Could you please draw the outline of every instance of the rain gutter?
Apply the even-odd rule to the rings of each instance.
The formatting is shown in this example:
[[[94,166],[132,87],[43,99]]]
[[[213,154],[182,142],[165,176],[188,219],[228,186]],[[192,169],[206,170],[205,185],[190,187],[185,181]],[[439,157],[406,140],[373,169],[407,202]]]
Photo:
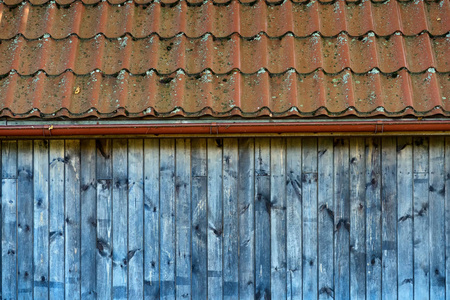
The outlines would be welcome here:
[[[265,134],[269,135],[278,134],[322,134],[326,133],[335,134],[343,133],[378,134],[397,132],[426,134],[430,133],[450,135],[450,118],[440,119],[386,119],[368,120],[354,119],[338,120],[334,119],[318,120],[291,120],[287,119],[279,120],[270,119],[260,120],[247,120],[243,119],[237,120],[200,120],[177,119],[165,120],[138,120],[78,121],[74,120],[66,121],[47,121],[43,120],[33,121],[27,121],[13,120],[0,122],[0,136],[7,137],[46,137],[79,136],[96,136],[129,135],[133,136],[160,135],[218,135],[253,134],[258,135]]]

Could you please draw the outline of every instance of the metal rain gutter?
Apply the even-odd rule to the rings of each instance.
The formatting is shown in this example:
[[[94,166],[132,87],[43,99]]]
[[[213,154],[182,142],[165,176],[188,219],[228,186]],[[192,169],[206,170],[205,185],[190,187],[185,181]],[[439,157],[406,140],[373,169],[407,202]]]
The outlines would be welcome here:
[[[0,136],[12,137],[29,136],[51,137],[60,136],[89,136],[112,135],[188,135],[209,134],[216,135],[239,134],[262,134],[341,133],[370,133],[405,132],[409,133],[418,132],[440,132],[444,134],[450,134],[450,119],[406,119],[348,120],[261,120],[154,120],[148,121],[144,120],[138,121],[134,120],[108,121],[49,121],[41,120],[32,122],[28,121],[5,121],[0,124]]]

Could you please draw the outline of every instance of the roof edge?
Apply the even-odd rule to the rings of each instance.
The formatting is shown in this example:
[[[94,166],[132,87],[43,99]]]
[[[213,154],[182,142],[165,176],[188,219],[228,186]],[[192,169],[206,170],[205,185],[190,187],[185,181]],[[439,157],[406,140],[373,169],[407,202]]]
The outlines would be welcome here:
[[[0,136],[9,137],[45,137],[84,136],[88,137],[97,136],[122,136],[126,135],[135,136],[186,135],[236,135],[243,134],[247,135],[276,134],[321,134],[328,133],[333,135],[346,134],[380,134],[397,132],[410,133],[437,133],[450,136],[450,118],[444,119],[356,119],[334,120],[327,119],[321,120],[276,120],[272,119],[246,120],[200,120],[190,121],[183,119],[161,120],[130,120],[88,121],[44,121],[5,121],[0,124]]]

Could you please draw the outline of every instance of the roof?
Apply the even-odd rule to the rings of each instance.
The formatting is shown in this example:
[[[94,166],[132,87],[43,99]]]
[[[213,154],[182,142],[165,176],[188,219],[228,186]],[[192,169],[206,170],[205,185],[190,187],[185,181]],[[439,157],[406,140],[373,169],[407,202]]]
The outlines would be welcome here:
[[[188,0],[134,1],[60,0],[56,1],[36,0],[24,1],[6,0],[0,4],[0,116],[23,118],[35,116],[42,118],[66,117],[81,118],[92,116],[101,118],[154,116],[167,117],[178,115],[186,117],[227,117],[231,116],[256,117],[262,116],[283,117],[291,116],[308,117],[321,116],[338,117],[351,115],[359,117],[386,116],[390,117],[443,115],[450,116],[450,0],[431,2],[421,0],[409,1],[302,1],[218,0],[210,1]]]

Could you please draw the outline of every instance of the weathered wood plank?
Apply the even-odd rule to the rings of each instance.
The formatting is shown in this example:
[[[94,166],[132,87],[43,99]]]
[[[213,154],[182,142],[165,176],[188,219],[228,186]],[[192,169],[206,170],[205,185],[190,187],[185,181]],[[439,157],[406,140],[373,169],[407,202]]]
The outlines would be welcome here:
[[[33,142],[30,140],[20,140],[18,143],[18,168],[17,199],[17,260],[18,282],[17,290],[18,292],[18,299],[31,299],[33,292],[33,252],[29,250],[33,248],[33,232],[32,228],[33,224],[33,189],[31,187],[33,183]],[[50,275],[50,282],[52,280]]]
[[[33,226],[34,236],[33,250],[34,264],[34,297],[38,299],[48,298],[49,280],[48,272],[49,268],[49,258],[48,256],[49,244],[48,207],[49,203],[49,188],[48,184],[49,172],[48,149],[48,140],[36,140],[34,143],[34,179],[33,183],[34,189],[34,222]]]
[[[96,218],[96,149],[95,140],[81,140],[81,162],[81,176],[80,180],[81,188],[80,196],[81,208],[81,268],[81,298],[86,300],[91,299],[95,299],[96,293],[95,281],[96,279],[96,228],[97,223]]]
[[[446,300],[450,299],[450,137],[446,137],[445,140],[445,175],[444,173],[445,179],[445,231],[446,239],[445,237],[446,261],[445,259],[446,273],[445,277],[446,279]]]
[[[317,161],[318,177],[318,227],[318,287],[319,299],[333,299],[334,295],[333,281],[334,269],[333,261],[334,223],[333,183],[333,138],[324,138],[318,140],[318,157]]]
[[[429,177],[429,173],[428,161],[429,157],[428,138],[418,137],[413,139],[414,148],[413,149],[413,176],[414,180],[413,184],[414,210],[414,222],[413,220],[414,239],[414,299],[429,299],[429,284],[430,278],[429,273],[430,269],[429,258],[429,203],[428,199]]]
[[[443,167],[445,162],[444,155],[444,137],[429,137],[429,160],[430,164],[429,169],[429,210],[430,250],[430,299],[445,299],[445,293],[446,271],[445,268],[445,238],[445,186],[444,177],[445,171]]]
[[[191,296],[191,241],[190,234],[191,230],[190,191],[190,170],[191,144],[189,139],[176,139],[176,158],[175,173],[176,177],[175,182],[175,208],[176,214],[175,218],[176,250],[175,266],[176,278],[176,299],[189,299]]]
[[[302,152],[302,204],[302,240],[303,244],[302,248],[303,252],[303,297],[306,299],[317,299],[318,295],[318,288],[317,284],[318,272],[317,250],[318,250],[317,228],[318,202],[317,196],[318,172],[317,168],[318,156],[318,142],[316,138],[305,138],[302,143],[303,147]]]
[[[112,236],[111,238],[112,230],[112,179],[99,179],[97,182],[97,205],[96,209],[97,213],[97,237],[96,246],[97,250],[96,255],[96,290],[98,299],[111,299],[112,264]]]
[[[381,215],[382,245],[382,275],[381,273],[382,283],[381,289],[383,299],[392,299],[393,295],[397,295],[397,226],[397,191],[396,184],[397,180],[396,175],[397,175],[396,144],[396,139],[392,137],[387,137],[382,140],[381,165],[381,199],[382,211]]]
[[[382,255],[381,251],[382,247],[381,236],[381,161],[380,152],[381,146],[379,138],[367,138],[366,141],[366,201],[366,298],[371,299],[381,299],[381,272],[381,259]]]
[[[66,163],[65,170],[65,206],[66,210],[65,215],[65,288],[66,299],[79,299],[81,295],[81,290],[80,255],[81,245],[80,232],[81,228],[80,223],[81,208],[80,197],[80,177],[81,173],[80,166],[80,140],[65,140],[65,159]]]
[[[175,261],[176,257],[175,248],[175,216],[174,212],[175,206],[175,144],[173,139],[164,139],[160,141],[160,180],[161,184],[160,199],[160,276],[160,297],[163,299],[175,299]]]
[[[349,299],[350,293],[350,255],[349,250],[350,246],[349,242],[350,234],[350,202],[349,179],[349,143],[348,139],[338,138],[334,140],[334,194],[335,200],[334,207],[335,211],[334,226],[335,233],[334,246],[334,256],[335,263],[334,267],[335,287],[335,297],[338,299]]]
[[[2,274],[1,278],[2,290],[2,299],[16,299],[17,295],[17,270],[16,263],[17,247],[16,242],[17,234],[16,230],[17,226],[16,210],[17,200],[16,188],[17,183],[17,179],[4,178],[2,181],[2,256],[1,260]],[[17,160],[11,161],[9,156],[7,160],[3,160],[3,167],[7,164],[13,164],[17,166]]]
[[[207,139],[207,167],[208,181],[207,192],[208,196],[207,200],[208,224],[207,234],[208,266],[208,297],[212,299],[221,299],[223,290],[222,255],[223,226],[222,201],[222,159],[223,139]]]
[[[112,273],[113,277],[112,282],[112,294],[114,299],[127,299],[128,273],[128,266],[127,262],[128,254],[127,240],[128,228],[128,169],[127,171],[128,159],[127,155],[128,149],[127,140],[123,139],[114,139],[112,142],[113,186],[112,195],[112,243],[113,247],[112,258]]]
[[[255,142],[255,226],[255,299],[267,299],[271,296],[270,289],[271,263],[270,238],[270,206],[271,208],[270,199],[270,139],[256,139]]]
[[[65,257],[64,259],[65,231],[65,208],[64,187],[65,173],[64,175],[65,163],[65,150],[64,140],[50,140],[49,158],[49,228],[50,232],[49,237],[49,249],[50,253],[49,260],[49,270],[50,290],[49,297],[52,299],[63,299],[65,292],[64,286],[65,280],[64,267]]]
[[[223,244],[223,272],[224,288],[223,286],[224,299],[237,299],[239,295],[238,290],[239,273],[238,272],[238,238],[238,218],[237,214],[238,200],[238,170],[239,156],[238,143],[236,139],[224,139],[223,142],[223,201],[224,221]]]
[[[96,253],[96,290],[98,299],[111,299],[112,295],[112,234],[112,187],[113,183],[112,178],[112,152],[110,140],[96,140],[96,159],[97,199],[96,212],[97,216],[96,223],[97,228]]]
[[[239,298],[246,299],[254,298],[254,211],[254,140],[242,138],[238,140],[239,146],[238,179],[238,208],[239,240]]]
[[[191,167],[192,183],[191,190],[192,198],[191,202],[192,222],[192,286],[191,291],[192,295],[192,299],[206,299],[208,290],[207,255],[207,232],[208,228],[207,207],[207,195],[206,158],[206,139],[194,139],[192,142],[192,156]]]
[[[144,203],[144,285],[145,290],[144,293],[145,298],[154,299],[159,298],[159,216],[160,210],[159,195],[160,191],[159,170],[159,139],[146,139],[144,142],[144,188],[145,192]]]
[[[112,179],[112,174],[113,176],[112,169],[113,169],[112,164],[112,141],[109,139],[98,139],[95,141],[96,145],[96,172],[97,180],[104,179]]]
[[[129,285],[127,295],[128,299],[143,299],[144,295],[144,270],[143,266],[144,259],[143,255],[144,245],[144,227],[144,174],[143,176],[144,145],[142,139],[130,139],[128,143],[128,200],[128,250],[127,254],[128,276]]]
[[[413,188],[411,183],[413,182],[413,161],[412,157],[413,153],[412,138],[408,137],[399,137],[397,140],[397,224],[397,247],[398,269],[398,297],[402,299],[413,299],[413,286],[414,282],[413,277],[413,216]]]
[[[349,144],[349,152],[350,164],[349,168],[350,176],[350,283],[350,299],[364,299],[366,294],[366,243],[365,228],[366,224],[365,215],[365,166],[366,162],[365,157],[365,142],[364,138],[351,138]]]
[[[283,139],[272,139],[270,156],[271,160],[270,165],[271,187],[271,205],[270,216],[271,232],[270,236],[271,244],[271,299],[285,299],[287,295],[286,291],[287,281],[286,258],[286,189],[285,166],[285,145],[286,141]]]
[[[17,140],[4,140],[1,147],[2,153],[2,179],[17,179]]]

